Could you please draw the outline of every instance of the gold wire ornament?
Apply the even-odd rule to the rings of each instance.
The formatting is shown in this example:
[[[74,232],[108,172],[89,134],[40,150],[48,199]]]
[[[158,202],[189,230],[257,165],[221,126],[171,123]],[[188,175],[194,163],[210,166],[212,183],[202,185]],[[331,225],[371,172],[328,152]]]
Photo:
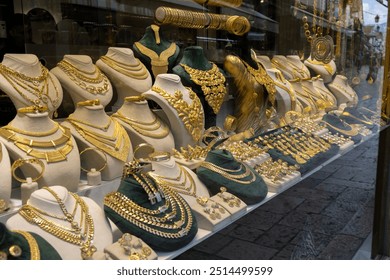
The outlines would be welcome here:
[[[94,147],[88,147],[81,151],[80,154],[80,158],[81,160],[81,156],[88,151],[95,151],[99,152],[103,155],[104,159],[104,163],[102,167],[98,169],[96,167],[96,172],[100,172],[104,170],[107,166],[107,157],[106,153],[105,153],[99,149]],[[80,169],[85,172],[87,173],[91,171],[86,169],[81,166],[80,165]]]
[[[15,161],[14,162],[11,167],[12,175],[16,180],[22,183],[27,183],[27,180],[21,178],[16,175],[16,170],[22,166],[26,164],[33,164],[38,165],[41,167],[41,171],[36,177],[32,178],[32,182],[36,182],[43,177],[43,176],[45,169],[45,165],[42,160],[34,158],[29,158],[27,159],[18,159]]]
[[[32,106],[24,107],[17,109],[17,113],[25,114],[30,113],[39,113],[48,112],[48,108],[47,106],[39,105],[34,105]]]

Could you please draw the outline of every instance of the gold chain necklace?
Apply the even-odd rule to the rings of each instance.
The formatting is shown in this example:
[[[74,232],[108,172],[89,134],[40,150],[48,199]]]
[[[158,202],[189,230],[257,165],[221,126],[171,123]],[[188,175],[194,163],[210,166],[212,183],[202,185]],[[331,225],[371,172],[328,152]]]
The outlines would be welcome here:
[[[332,66],[328,63],[321,62],[316,60],[311,59],[307,59],[306,61],[314,65],[318,65],[323,66],[326,71],[330,74],[332,75],[333,74],[333,70]]]
[[[117,119],[122,121],[127,124],[137,132],[142,135],[148,137],[150,137],[156,139],[161,139],[166,137],[169,133],[169,128],[164,124],[161,121],[155,114],[153,114],[155,118],[152,122],[148,122],[148,123],[132,119],[126,116],[125,116],[119,112],[117,112],[112,115],[112,117],[117,118]],[[161,132],[156,130],[161,129]]]
[[[151,66],[154,77],[155,77],[159,74],[167,73],[168,72],[169,58],[174,55],[177,49],[177,45],[175,43],[171,43],[169,47],[165,50],[158,54],[154,51],[145,46],[139,42],[135,42],[134,44],[137,49],[144,55],[148,57],[151,61]]]
[[[250,170],[248,166],[243,163],[240,163],[240,168],[235,170],[228,169],[220,167],[210,162],[202,162],[201,166],[214,172],[221,175],[222,176],[229,180],[236,182],[240,184],[248,184],[253,183],[256,179],[255,174]],[[240,172],[242,168],[246,168],[244,172],[239,174],[234,174]],[[244,179],[246,180],[241,180]]]
[[[291,69],[294,71],[292,72],[297,74],[293,76],[295,77],[293,78],[305,78],[310,77],[310,73],[309,75],[306,70],[304,65],[302,64],[300,68],[295,64],[289,61],[288,57],[286,60],[287,64],[291,66]]]
[[[97,94],[105,94],[109,89],[109,83],[108,79],[100,70],[95,64],[94,66],[94,71],[90,72],[83,71],[70,63],[62,59],[57,65],[74,83],[82,89],[87,91],[92,94],[96,95]],[[101,86],[95,86],[95,85],[103,83]],[[90,77],[94,74],[95,76]]]
[[[89,213],[88,205],[76,194],[68,192],[75,199],[75,203],[79,205],[81,210],[81,215],[85,215],[84,231],[84,235],[76,231],[76,232],[69,231],[47,219],[43,218],[38,212],[34,211],[34,207],[30,207],[30,205],[25,205],[20,208],[19,214],[31,224],[35,224],[45,231],[66,242],[80,246],[81,256],[84,259],[90,259],[97,250],[93,244],[94,234],[94,224],[92,216]],[[74,221],[74,215],[68,212],[64,203],[54,191],[46,187],[42,188],[47,190],[56,200],[60,208],[64,215],[64,219],[71,224],[71,228],[81,228],[81,225]]]
[[[40,260],[40,251],[39,246],[36,240],[33,236],[33,235],[28,232],[19,230],[13,230],[12,232],[20,235],[27,241],[29,248],[30,256],[30,260]]]
[[[333,83],[330,85],[338,89],[343,92],[348,96],[349,96],[354,102],[356,98],[353,93],[349,92],[346,87],[339,86],[337,83]]]
[[[241,59],[241,60],[245,67],[248,71],[255,79],[259,84],[264,85],[266,89],[269,94],[275,94],[276,92],[275,84],[272,78],[270,78],[266,71],[261,64],[257,61],[256,62],[258,68],[256,70],[245,61]]]
[[[351,128],[348,130],[342,129],[327,122],[322,120],[321,122],[322,122],[329,127],[338,132],[345,135],[350,136],[355,136],[359,134],[359,131],[355,128],[354,128],[349,125],[346,125],[344,122],[344,127]]]
[[[191,135],[194,141],[198,142],[201,138],[202,133],[203,129],[204,119],[204,114],[202,106],[200,100],[192,90],[193,89],[187,88],[189,92],[189,97],[192,101],[192,104],[188,104],[183,98],[183,93],[177,89],[172,96],[166,91],[153,85],[152,90],[160,95],[167,101],[169,105],[173,107],[184,124],[186,129]]]
[[[207,102],[213,110],[216,115],[218,113],[224,100],[227,91],[225,85],[226,78],[221,72],[217,66],[217,65],[211,62],[212,66],[211,70],[203,70],[192,68],[187,65],[182,63],[180,64],[184,69],[190,76],[191,80],[196,84],[200,86],[205,96]]]
[[[126,132],[122,126],[115,120],[111,118],[111,121],[114,125],[114,131],[112,136],[108,136],[103,134],[98,133],[84,127],[82,127],[72,120],[68,121],[84,139],[91,144],[99,149],[115,158],[120,160],[126,163],[131,145],[130,140]]]
[[[12,87],[23,99],[27,101],[27,105],[48,105],[50,101],[53,109],[59,106],[59,93],[58,89],[53,80],[47,68],[46,68],[40,63],[41,73],[39,76],[33,77],[27,76],[4,65],[0,63],[0,72],[7,81]],[[52,98],[49,93],[49,82],[54,87],[55,93],[55,98]],[[24,90],[33,95],[35,99],[28,96],[28,95],[22,91]]]
[[[73,114],[71,114],[67,119],[68,121],[77,123],[85,125],[89,127],[95,128],[101,130],[105,132],[107,131],[111,124],[112,119],[110,117],[108,120],[107,124],[103,126],[96,125],[92,123],[78,119],[73,118]]]
[[[137,63],[133,65],[117,61],[107,56],[101,56],[100,59],[107,65],[116,71],[128,77],[133,78],[139,80],[143,80],[147,78],[148,78],[149,74],[145,66],[141,63],[139,59],[135,58],[136,62]]]

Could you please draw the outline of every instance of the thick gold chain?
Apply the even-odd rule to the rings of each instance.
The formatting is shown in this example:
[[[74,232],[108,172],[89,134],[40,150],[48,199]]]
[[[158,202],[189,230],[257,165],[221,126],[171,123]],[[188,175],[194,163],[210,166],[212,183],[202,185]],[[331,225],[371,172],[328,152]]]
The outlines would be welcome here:
[[[179,117],[184,124],[187,130],[191,135],[194,141],[198,142],[201,138],[203,129],[204,119],[204,114],[202,106],[200,101],[192,89],[188,88],[189,93],[189,97],[192,101],[192,104],[188,104],[183,98],[183,93],[177,89],[173,95],[158,87],[154,86],[153,85],[152,90],[162,96],[177,112]]]
[[[240,184],[248,184],[253,183],[256,179],[255,175],[246,164],[242,163],[240,163],[240,167],[237,169],[233,170],[220,167],[210,162],[209,162],[204,161],[201,165],[201,166],[214,172],[224,177],[229,180],[236,182]],[[243,173],[235,174],[239,172],[243,169],[243,168],[245,168]]]
[[[226,79],[217,66],[217,65],[211,62],[212,66],[211,70],[203,70],[192,68],[185,64],[180,64],[184,69],[190,76],[191,80],[196,84],[200,86],[205,96],[207,102],[213,110],[216,115],[218,113],[224,100],[227,91],[225,84]]]
[[[29,232],[18,230],[13,230],[12,232],[20,235],[24,237],[22,238],[25,238],[28,244],[29,248],[30,256],[30,260],[40,260],[40,251],[39,246],[35,238]]]

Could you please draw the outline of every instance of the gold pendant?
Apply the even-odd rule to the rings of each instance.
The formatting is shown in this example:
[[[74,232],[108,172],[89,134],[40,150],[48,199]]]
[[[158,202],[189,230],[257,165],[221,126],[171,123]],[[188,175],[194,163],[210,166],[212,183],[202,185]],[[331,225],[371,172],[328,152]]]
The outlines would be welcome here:
[[[325,36],[317,36],[312,39],[311,46],[311,58],[316,60],[325,64],[327,64],[333,59],[334,55],[334,46],[333,39],[331,36],[327,35]]]

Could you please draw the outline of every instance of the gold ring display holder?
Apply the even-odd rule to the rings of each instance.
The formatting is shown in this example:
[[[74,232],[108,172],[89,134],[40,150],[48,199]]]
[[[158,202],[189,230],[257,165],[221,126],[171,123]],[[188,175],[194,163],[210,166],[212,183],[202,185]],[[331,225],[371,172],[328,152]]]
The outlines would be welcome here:
[[[249,21],[246,17],[233,15],[234,16],[208,13],[197,12],[186,10],[177,9],[166,7],[158,7],[155,12],[155,19],[156,23],[160,25],[169,24],[184,28],[202,29],[205,28],[210,29],[225,30],[231,33],[236,35],[241,36],[249,32],[251,25]]]

